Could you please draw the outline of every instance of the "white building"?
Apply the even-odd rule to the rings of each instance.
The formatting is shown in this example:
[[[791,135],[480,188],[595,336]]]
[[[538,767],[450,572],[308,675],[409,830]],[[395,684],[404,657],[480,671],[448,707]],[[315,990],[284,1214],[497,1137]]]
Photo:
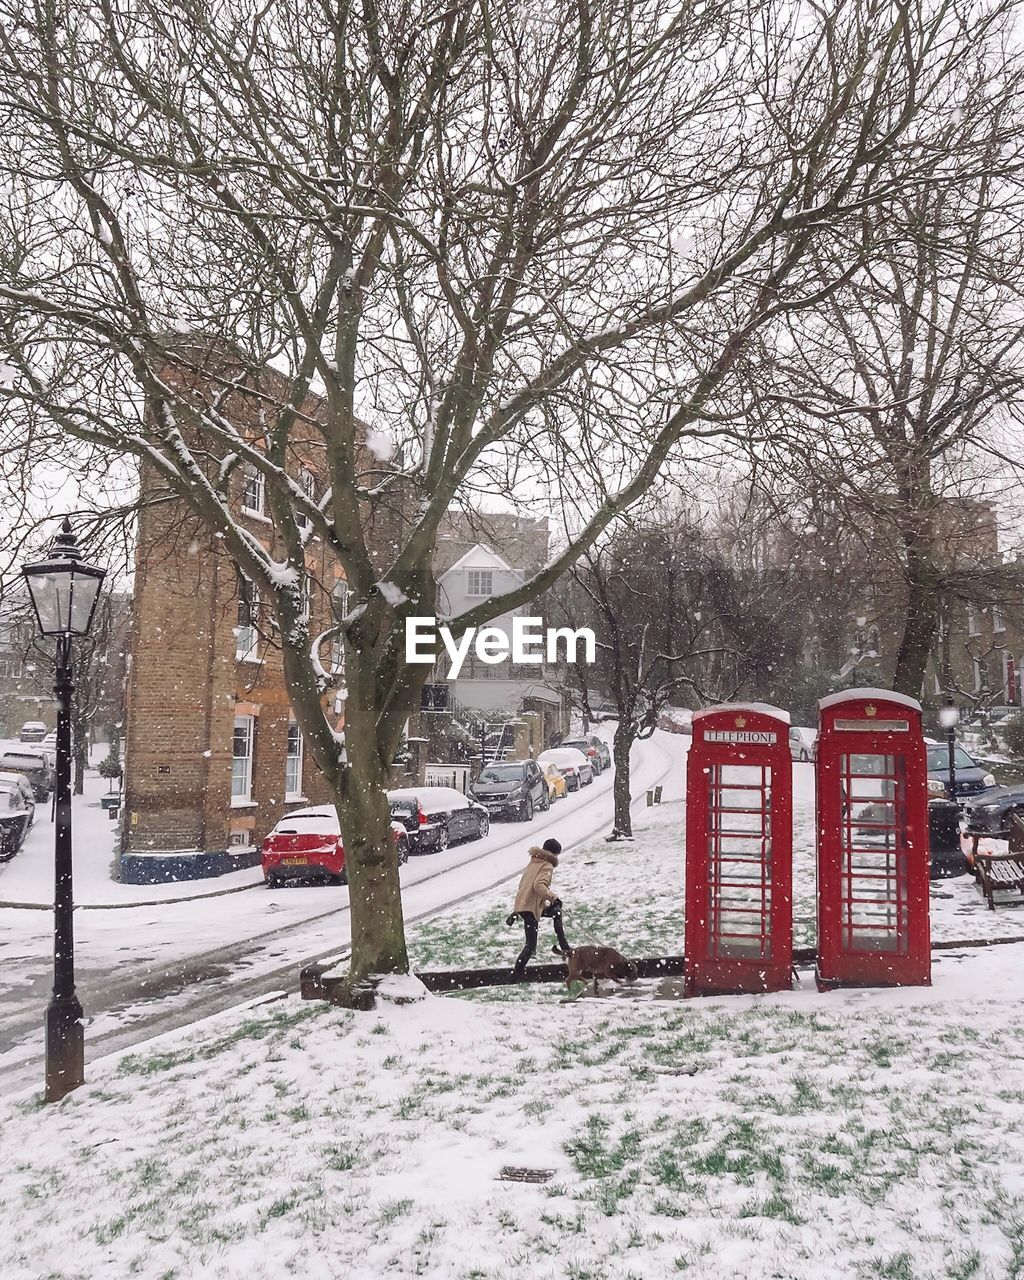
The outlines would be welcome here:
[[[484,714],[519,715],[526,704],[543,703],[556,710],[560,705],[556,669],[544,664],[515,664],[509,659],[496,663],[486,663],[477,658],[471,647],[456,681],[451,682],[453,695],[467,707]],[[513,567],[489,546],[477,542],[438,578],[437,612],[440,618],[457,618],[490,597],[507,593],[525,581],[528,570]],[[533,603],[499,617],[487,623],[503,632],[511,639],[512,616],[538,616],[538,604]],[[447,664],[438,672],[442,679]]]

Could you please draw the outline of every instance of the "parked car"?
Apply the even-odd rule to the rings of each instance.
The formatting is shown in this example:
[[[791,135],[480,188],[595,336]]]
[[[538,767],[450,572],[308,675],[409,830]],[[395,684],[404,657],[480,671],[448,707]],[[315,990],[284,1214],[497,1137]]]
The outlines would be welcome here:
[[[1007,839],[1009,834],[1011,812],[1018,809],[1024,817],[1024,784],[1018,783],[1005,786],[998,786],[984,792],[964,806],[965,828],[971,832],[978,832]]]
[[[537,762],[542,768],[549,764],[554,764],[565,779],[568,791],[578,791],[581,786],[588,785],[593,781],[593,769],[589,758],[577,749],[566,747],[548,749],[537,757]]]
[[[968,797],[973,797],[997,787],[996,778],[975,761],[958,743],[955,748],[955,794],[952,798],[959,800]],[[928,774],[929,779],[942,782],[948,795],[950,781],[948,744],[941,743],[926,746]]]
[[[549,788],[540,766],[533,759],[488,764],[469,788],[469,795],[485,807],[491,819],[508,817],[529,822],[537,811],[546,811],[550,806]]]
[[[283,816],[263,841],[261,852],[262,868],[266,885],[273,888],[285,880],[326,879],[330,883],[342,884],[346,882],[344,847],[336,810],[333,806],[319,806],[296,810]],[[408,859],[409,839],[405,829],[398,822],[392,822],[392,830],[397,844],[400,865]]]
[[[19,735],[19,740],[24,743],[33,743],[43,741],[47,735],[48,731],[47,727],[43,722],[33,721],[23,723]]]
[[[789,730],[789,742],[792,759],[797,762],[808,762],[813,760],[817,734],[814,728],[793,726]]]
[[[33,822],[35,805],[31,785],[20,773],[0,772],[0,860],[8,860],[19,851]]]
[[[452,788],[426,786],[388,791],[392,818],[402,825],[408,834],[410,853],[418,854],[442,851],[454,842],[481,838],[488,834],[490,821],[487,809],[476,800]]]
[[[559,744],[559,749],[574,749],[579,751],[588,758],[591,764],[594,776],[600,776],[606,767],[610,767],[611,763],[610,751],[605,743],[595,735],[590,734],[565,740]]]
[[[48,752],[42,750],[34,751],[27,747],[23,749],[11,748],[0,754],[0,771],[16,772],[25,776],[31,785],[35,802],[43,802],[47,801],[54,786],[54,771],[52,762]]]
[[[553,763],[540,766],[548,788],[550,802],[567,796],[567,786],[566,779]]]

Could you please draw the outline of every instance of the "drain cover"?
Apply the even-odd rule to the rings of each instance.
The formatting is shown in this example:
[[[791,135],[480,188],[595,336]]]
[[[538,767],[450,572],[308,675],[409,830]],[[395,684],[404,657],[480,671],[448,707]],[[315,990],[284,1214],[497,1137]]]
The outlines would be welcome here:
[[[553,1170],[511,1166],[504,1166],[499,1175],[499,1180],[532,1183],[544,1183],[550,1181],[554,1174]]]

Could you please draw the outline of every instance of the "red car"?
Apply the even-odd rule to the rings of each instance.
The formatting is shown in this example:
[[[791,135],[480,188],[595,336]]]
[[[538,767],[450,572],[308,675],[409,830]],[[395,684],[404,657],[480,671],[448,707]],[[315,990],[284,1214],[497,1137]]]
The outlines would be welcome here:
[[[327,879],[331,883],[346,884],[344,849],[336,811],[332,806],[298,809],[282,817],[262,844],[262,867],[266,885],[272,889],[285,880]],[[400,823],[392,822],[392,830],[397,844],[400,865],[408,858],[408,835]]]

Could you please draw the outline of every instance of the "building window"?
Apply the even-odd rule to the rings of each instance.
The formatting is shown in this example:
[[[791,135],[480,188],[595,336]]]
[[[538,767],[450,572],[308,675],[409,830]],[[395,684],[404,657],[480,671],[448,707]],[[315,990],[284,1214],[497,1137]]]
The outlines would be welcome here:
[[[252,774],[254,731],[254,716],[236,716],[234,724],[232,773],[232,803],[244,803],[252,800]]]
[[[967,610],[968,634],[973,637],[981,635],[980,620],[976,608],[968,603]]]
[[[302,799],[302,793],[303,738],[299,726],[294,722],[289,722],[287,733],[286,769],[285,788],[285,800],[291,800]]]
[[[467,596],[488,597],[493,594],[493,570],[469,569],[467,576]]]
[[[315,502],[316,498],[316,477],[307,467],[300,468],[299,481],[300,487],[307,498]],[[306,528],[311,521],[301,512],[296,515],[296,521],[300,528]]]
[[[242,500],[242,507],[244,511],[261,516],[265,515],[265,478],[262,473],[254,470],[246,472]]]
[[[259,598],[256,586],[244,579],[239,584],[236,636],[236,661],[253,661],[257,659]]]
[[[976,692],[980,691],[987,685],[987,674],[983,663],[981,659],[976,657],[972,659],[974,680],[974,687]]]
[[[335,586],[332,593],[332,601],[333,621],[342,622],[348,615],[350,590],[347,581],[341,580]],[[336,633],[332,636],[330,654],[330,669],[332,675],[339,678],[343,676],[345,667],[345,657],[343,640],[340,633]]]
[[[3,678],[16,680],[21,678],[23,666],[21,658],[15,657],[9,657],[7,658],[0,658],[0,678]]]
[[[1006,630],[1003,610],[1000,605],[992,605],[992,624],[993,632],[1003,632]]]

